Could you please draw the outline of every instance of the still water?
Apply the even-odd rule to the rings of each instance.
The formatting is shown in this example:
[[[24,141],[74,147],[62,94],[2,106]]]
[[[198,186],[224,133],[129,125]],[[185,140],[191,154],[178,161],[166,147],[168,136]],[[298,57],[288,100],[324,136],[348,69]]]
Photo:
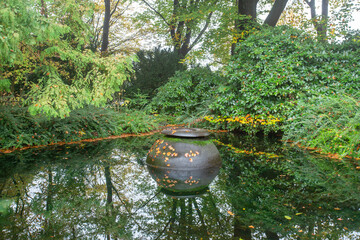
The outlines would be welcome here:
[[[221,159],[221,168],[200,174],[183,172],[177,175],[187,184],[199,184],[197,188],[171,189],[179,179],[163,174],[162,180],[152,174],[146,163],[146,157],[150,147],[164,139],[161,135],[128,138],[75,145],[68,145],[49,148],[27,150],[0,155],[0,239],[246,239],[360,239],[360,177],[359,162],[348,160],[341,161],[313,155],[296,148],[286,147],[275,139],[270,139],[243,137],[230,134],[214,134],[210,138],[220,153]],[[201,155],[200,150],[195,150],[190,154]]]

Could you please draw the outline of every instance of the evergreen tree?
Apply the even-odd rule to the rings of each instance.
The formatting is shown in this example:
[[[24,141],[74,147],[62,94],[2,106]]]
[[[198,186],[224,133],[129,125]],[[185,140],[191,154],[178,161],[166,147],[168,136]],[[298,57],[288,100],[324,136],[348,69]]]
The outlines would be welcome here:
[[[131,96],[137,93],[145,94],[152,98],[156,94],[155,90],[166,83],[170,77],[172,77],[176,71],[183,70],[185,69],[185,66],[179,62],[180,60],[179,56],[175,53],[168,49],[161,49],[160,46],[150,51],[146,51],[142,50],[137,53],[137,57],[139,61],[134,63],[134,67],[135,73],[131,80],[130,85],[126,88],[126,92]]]

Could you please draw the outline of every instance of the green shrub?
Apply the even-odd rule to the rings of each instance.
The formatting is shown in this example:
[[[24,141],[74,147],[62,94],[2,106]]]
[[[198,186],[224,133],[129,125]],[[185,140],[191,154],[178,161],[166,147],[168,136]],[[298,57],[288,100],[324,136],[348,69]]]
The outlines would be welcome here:
[[[137,54],[138,61],[134,62],[134,67],[135,73],[131,79],[131,81],[125,89],[127,96],[132,98],[137,93],[144,94],[152,98],[156,94],[155,90],[167,82],[169,78],[173,76],[176,71],[186,69],[185,65],[179,63],[180,58],[170,50],[166,49],[160,49],[160,47],[156,47],[154,50],[148,51],[141,50]]]
[[[61,119],[62,118],[54,118],[50,119],[41,115],[33,116],[28,112],[26,108],[20,107],[1,107],[0,114],[0,130],[1,134],[0,139],[0,148],[21,147],[29,145],[44,145],[52,143],[77,141],[83,139],[104,137],[112,135],[115,133],[115,124],[114,118],[115,112],[104,109],[103,108],[89,107],[72,111],[69,117]]]
[[[63,118],[54,118],[50,119],[40,115],[34,116],[29,113],[25,107],[12,107],[8,106],[0,108],[0,149],[15,148],[19,148],[27,146],[42,145],[47,145],[53,143],[79,141],[85,139],[98,138],[102,138],[114,135],[120,135],[124,133],[140,133],[152,131],[168,123],[172,123],[172,119],[161,115],[148,115],[140,111],[118,112],[111,109],[98,108],[90,106],[85,108],[72,111],[69,117]]]
[[[321,95],[298,101],[298,104],[295,110],[291,112],[291,116],[284,128],[285,132],[284,139],[291,140],[307,147],[319,148],[324,153],[336,153],[343,157],[347,155],[360,158],[360,94],[354,97],[344,94],[334,94],[329,96]]]
[[[149,96],[146,94],[141,94],[139,91],[138,93],[134,93],[131,97],[132,98],[126,98],[125,101],[125,106],[129,109],[135,109],[140,110],[142,109],[149,104],[150,100],[149,101]]]
[[[236,53],[225,69],[225,75],[229,82],[225,87],[219,88],[218,97],[210,107],[216,115],[231,117],[243,117],[248,116],[266,119],[269,115],[279,119],[286,119],[287,114],[295,105],[297,100],[303,97],[318,93],[329,94],[336,89],[345,89],[349,93],[359,91],[360,69],[359,65],[360,59],[360,43],[352,41],[340,44],[324,44],[316,41],[303,31],[283,26],[272,28],[265,28],[251,34],[243,41],[238,44]]]
[[[132,111],[126,111],[122,113],[118,116],[117,117],[116,133],[119,135],[123,133],[142,133],[152,131],[158,128],[159,128],[160,125],[155,115],[149,115],[144,112],[135,110],[130,110]]]
[[[170,79],[168,83],[158,89],[158,93],[153,99],[149,107],[152,111],[179,116],[185,115],[186,116],[195,116],[202,114],[208,110],[208,106],[213,100],[216,94],[216,90],[223,81],[223,78],[217,73],[213,72],[207,68],[197,67],[186,71],[178,72]]]

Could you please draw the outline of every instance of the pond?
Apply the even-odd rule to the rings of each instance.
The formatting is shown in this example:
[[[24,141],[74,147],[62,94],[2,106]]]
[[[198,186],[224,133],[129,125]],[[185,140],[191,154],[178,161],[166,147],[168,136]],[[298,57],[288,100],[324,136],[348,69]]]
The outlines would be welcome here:
[[[246,239],[360,239],[360,183],[359,162],[348,160],[341,161],[313,155],[300,149],[287,146],[275,139],[255,138],[222,133],[209,136],[219,151],[223,164],[209,185],[186,192],[170,190],[157,182],[150,173],[146,163],[146,155],[153,144],[164,137],[160,135],[127,138],[72,145],[67,145],[20,151],[0,155],[0,213],[1,239]],[[189,176],[188,182],[200,182],[202,176]],[[170,177],[164,177],[163,183],[175,181]]]

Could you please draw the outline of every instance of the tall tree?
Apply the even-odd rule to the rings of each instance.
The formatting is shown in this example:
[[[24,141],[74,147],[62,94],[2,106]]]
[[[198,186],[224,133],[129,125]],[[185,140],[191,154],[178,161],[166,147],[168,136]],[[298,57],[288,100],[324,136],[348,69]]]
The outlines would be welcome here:
[[[236,28],[240,31],[246,30],[250,24],[250,26],[252,26],[256,20],[258,11],[257,7],[259,0],[237,0],[238,15],[246,17],[239,18],[242,20],[237,20],[235,24]],[[271,7],[271,9],[268,14],[263,24],[265,24],[271,26],[275,26],[277,23],[281,15],[285,8],[288,1],[289,0],[275,0]]]
[[[111,8],[111,0],[104,0],[105,8],[105,12],[103,26],[102,44],[101,47],[101,53],[104,54],[107,52],[109,43],[109,39],[110,21],[111,15],[112,15],[110,11],[111,11],[110,6]],[[120,0],[117,0],[117,3],[115,7],[113,12],[115,11]]]
[[[90,33],[89,28],[85,21],[92,11],[92,5],[90,0],[83,1],[71,0],[62,1],[58,0],[44,0],[40,10],[38,0],[6,0],[0,2],[0,34],[3,38],[0,42],[0,93],[7,91],[23,104],[28,107],[31,114],[44,113],[49,116],[64,117],[68,115],[72,109],[80,108],[87,104],[92,104],[97,106],[105,104],[111,96],[129,76],[132,64],[132,59],[117,58],[109,56],[109,58],[102,58],[88,50]]]
[[[136,3],[126,0],[91,0],[95,3],[95,8],[89,22],[92,32],[92,36],[90,39],[90,47],[92,51],[97,52],[97,51],[104,52],[106,51],[108,55],[121,53],[122,54],[129,55],[133,54],[139,50],[139,42],[147,37],[148,34],[140,24],[133,16],[135,12],[143,10],[136,7]]]
[[[146,94],[150,98],[154,97],[156,93],[156,89],[163,85],[174,75],[176,71],[180,71],[185,70],[185,65],[178,62],[180,61],[179,56],[170,49],[163,49],[159,46],[154,49],[146,51],[142,50],[137,53],[137,57],[139,61],[134,63],[134,68],[135,74],[134,74],[128,87],[125,89],[128,96],[133,96],[139,93]]]
[[[316,10],[316,0],[304,0],[309,7],[310,7],[311,19],[314,25],[318,37],[321,41],[325,41],[326,40],[327,32],[328,16],[329,0],[321,0],[321,15],[319,16],[317,15]]]
[[[313,33],[321,41],[325,41],[339,37],[343,37],[350,29],[349,23],[352,19],[354,13],[360,10],[360,2],[357,0],[303,0],[299,1],[293,1],[285,10],[280,20],[280,24],[285,25],[290,25],[301,28]]]
[[[280,18],[280,17],[284,10],[287,4],[288,0],[275,0],[275,1],[269,13],[264,22],[264,24],[266,24],[274,27],[278,22]]]
[[[197,45],[201,42],[205,32],[209,27],[214,12],[219,1],[220,0],[182,0],[184,1],[176,0],[155,0],[151,2],[148,0],[141,0],[147,6],[149,11],[146,13],[156,16],[155,25],[156,27],[166,29],[166,33],[170,43],[173,47],[174,51],[182,58],[185,58],[188,53]]]
[[[234,54],[235,45],[238,41],[242,40],[247,36],[250,29],[258,25],[257,16],[258,11],[257,6],[260,0],[236,0],[237,12],[238,16],[235,21],[235,28],[238,33],[237,41],[233,43],[231,51],[232,55]],[[271,7],[271,9],[268,14],[263,24],[266,25],[272,26],[274,27],[277,23],[279,19],[287,4],[288,0],[275,0]]]

